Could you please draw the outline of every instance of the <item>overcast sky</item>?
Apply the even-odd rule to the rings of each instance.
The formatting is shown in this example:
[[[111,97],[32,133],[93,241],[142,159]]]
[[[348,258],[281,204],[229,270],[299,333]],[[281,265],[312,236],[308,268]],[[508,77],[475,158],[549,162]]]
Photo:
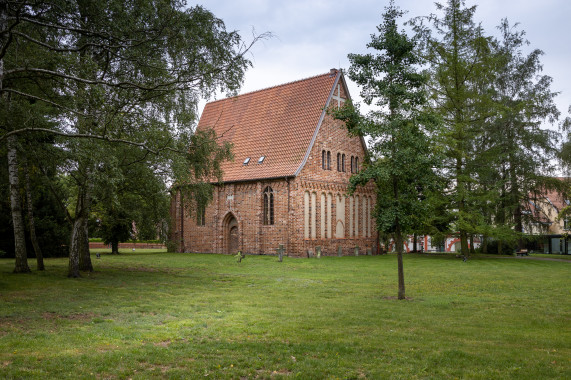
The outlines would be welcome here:
[[[347,53],[364,53],[371,34],[375,33],[388,0],[355,0],[343,1],[321,0],[203,0],[200,4],[211,11],[225,22],[227,30],[238,30],[245,41],[251,41],[253,30],[257,33],[271,32],[274,37],[258,43],[253,49],[250,58],[255,66],[248,70],[241,93],[252,91],[328,72],[330,68],[349,68]],[[475,22],[481,22],[487,34],[497,35],[496,27],[506,16],[511,24],[519,22],[530,43],[529,49],[538,48],[545,52],[541,60],[544,66],[543,74],[553,77],[552,90],[561,92],[556,101],[562,116],[568,115],[567,109],[571,104],[571,0],[466,0],[466,6],[478,5],[475,17]],[[396,5],[408,12],[402,20],[437,12],[432,0],[395,0]],[[356,102],[360,100],[358,87],[349,82],[351,96]],[[199,113],[205,105],[201,101]]]

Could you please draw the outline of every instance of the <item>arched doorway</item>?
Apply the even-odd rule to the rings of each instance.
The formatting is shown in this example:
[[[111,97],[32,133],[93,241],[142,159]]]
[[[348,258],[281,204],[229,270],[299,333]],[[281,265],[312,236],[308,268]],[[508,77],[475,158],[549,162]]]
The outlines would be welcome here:
[[[225,218],[224,228],[225,252],[229,254],[233,254],[237,253],[240,249],[239,229],[237,219],[230,212]]]

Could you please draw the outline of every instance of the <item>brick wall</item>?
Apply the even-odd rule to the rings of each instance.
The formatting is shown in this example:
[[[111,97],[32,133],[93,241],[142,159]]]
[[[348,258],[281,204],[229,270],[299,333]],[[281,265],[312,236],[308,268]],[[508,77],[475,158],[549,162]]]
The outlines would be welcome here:
[[[292,239],[293,250],[296,256],[306,255],[310,248],[314,253],[316,247],[320,246],[324,255],[337,255],[337,251],[340,246],[344,255],[354,254],[355,245],[360,247],[360,254],[366,253],[367,248],[373,249],[376,244],[377,236],[374,226],[374,218],[368,218],[372,224],[370,228],[370,237],[363,236],[363,221],[362,202],[360,205],[355,224],[359,226],[358,234],[351,236],[350,209],[350,198],[346,198],[349,180],[351,174],[351,156],[359,158],[359,166],[362,167],[365,153],[359,137],[349,137],[342,123],[326,116],[321,126],[307,162],[294,183],[293,202],[296,206],[295,209],[301,211],[292,216],[293,221],[294,239]],[[315,192],[317,200],[316,221],[316,238],[304,238],[305,219],[303,214],[304,194],[307,190],[310,194]],[[321,194],[331,194],[332,199],[331,212],[331,237],[322,236],[321,203]],[[369,211],[373,210],[376,198],[372,182],[363,188],[358,188],[352,197],[359,196],[360,201],[365,197],[370,199],[371,206]],[[340,213],[337,200],[339,196],[344,197],[344,237],[339,239],[336,235],[336,221]],[[330,170],[323,170],[322,155],[323,150],[331,152],[331,161]],[[337,153],[345,154],[345,172],[337,170]],[[342,91],[342,97],[346,96]]]

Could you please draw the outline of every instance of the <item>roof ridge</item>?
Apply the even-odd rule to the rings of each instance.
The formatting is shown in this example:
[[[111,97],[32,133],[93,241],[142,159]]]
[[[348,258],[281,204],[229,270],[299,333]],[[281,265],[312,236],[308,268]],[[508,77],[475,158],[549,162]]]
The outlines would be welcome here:
[[[314,79],[325,76],[329,76],[334,77],[339,71],[339,69],[332,69],[329,72],[308,77],[276,85],[256,90],[220,99],[209,102],[206,104],[211,104],[223,101],[230,99],[239,97],[253,94],[273,89],[284,86],[290,85],[296,83]],[[334,74],[332,70],[336,70]]]

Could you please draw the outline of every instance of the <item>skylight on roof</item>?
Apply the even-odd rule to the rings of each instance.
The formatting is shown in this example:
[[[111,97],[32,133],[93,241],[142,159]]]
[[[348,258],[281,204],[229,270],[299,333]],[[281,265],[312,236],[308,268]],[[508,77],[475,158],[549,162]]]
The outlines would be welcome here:
[[[258,160],[258,164],[262,164],[265,158],[265,156],[261,156]]]
[[[244,160],[243,165],[248,165],[250,161],[250,157],[248,157]]]

